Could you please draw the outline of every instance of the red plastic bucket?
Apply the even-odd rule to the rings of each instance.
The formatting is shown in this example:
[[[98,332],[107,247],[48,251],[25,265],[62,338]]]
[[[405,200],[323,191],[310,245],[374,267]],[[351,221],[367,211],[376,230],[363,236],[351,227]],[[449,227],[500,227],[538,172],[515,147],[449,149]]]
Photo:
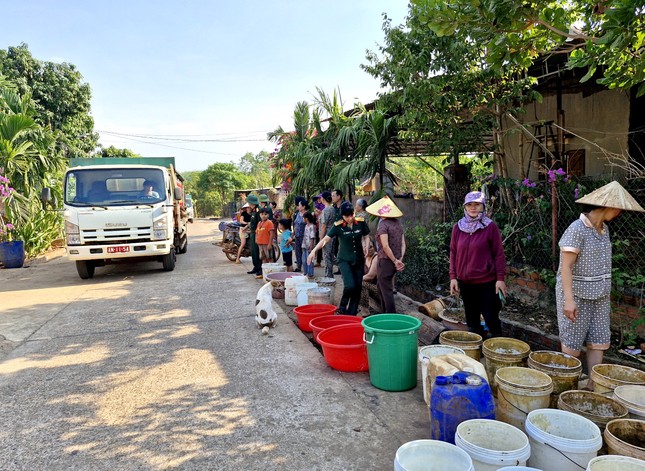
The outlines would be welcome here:
[[[337,370],[348,372],[353,372],[368,371],[368,361],[367,350],[364,338],[364,327],[359,323],[353,323],[328,328],[323,330],[318,336],[318,342],[322,347],[324,357],[329,366]]]
[[[299,328],[305,332],[312,332],[310,325],[310,321],[315,318],[323,316],[333,315],[337,308],[335,305],[325,304],[308,304],[306,305],[298,306],[293,310],[297,317]]]
[[[358,323],[362,322],[362,318],[357,316],[343,315],[330,315],[326,316],[318,317],[310,321],[310,326],[313,333],[313,338],[317,343],[317,338],[321,331],[334,326]]]

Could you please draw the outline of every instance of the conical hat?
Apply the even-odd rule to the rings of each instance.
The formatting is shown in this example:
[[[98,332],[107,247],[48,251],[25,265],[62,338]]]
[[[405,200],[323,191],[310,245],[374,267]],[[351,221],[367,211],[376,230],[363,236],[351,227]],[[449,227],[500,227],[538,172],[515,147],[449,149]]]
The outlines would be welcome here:
[[[393,218],[397,218],[402,216],[403,214],[390,198],[387,195],[367,207],[366,210],[369,214],[380,217]]]
[[[645,212],[645,211],[631,195],[617,182],[614,181],[597,189],[585,196],[577,200],[576,203],[585,204],[602,207],[613,208],[630,211],[634,211]]]

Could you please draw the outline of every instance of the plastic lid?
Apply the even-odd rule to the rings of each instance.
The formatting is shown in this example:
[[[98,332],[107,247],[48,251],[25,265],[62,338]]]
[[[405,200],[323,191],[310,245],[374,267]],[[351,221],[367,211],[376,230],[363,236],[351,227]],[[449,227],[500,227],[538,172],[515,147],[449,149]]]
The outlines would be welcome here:
[[[435,385],[445,385],[449,383],[448,378],[449,377],[443,376],[436,376],[435,381]]]

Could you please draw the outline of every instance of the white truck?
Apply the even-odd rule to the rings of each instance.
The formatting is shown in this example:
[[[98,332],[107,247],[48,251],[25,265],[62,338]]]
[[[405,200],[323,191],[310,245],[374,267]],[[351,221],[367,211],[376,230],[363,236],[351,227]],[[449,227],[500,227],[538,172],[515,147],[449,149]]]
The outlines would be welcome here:
[[[156,260],[162,263],[164,270],[171,271],[175,268],[176,255],[187,252],[187,220],[182,178],[175,170],[174,157],[158,158],[72,158],[64,179],[64,218],[68,258],[75,261],[79,276],[83,279],[92,278],[96,267],[108,264]]]

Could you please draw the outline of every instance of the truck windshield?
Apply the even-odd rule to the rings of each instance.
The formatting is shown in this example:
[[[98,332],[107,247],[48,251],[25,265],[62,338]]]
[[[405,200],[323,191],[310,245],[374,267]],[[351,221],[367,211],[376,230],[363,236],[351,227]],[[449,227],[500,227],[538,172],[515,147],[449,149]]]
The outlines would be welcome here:
[[[167,195],[163,173],[160,169],[142,168],[126,168],[96,169],[89,168],[76,170],[67,173],[65,181],[65,203],[69,205],[86,206],[90,205],[107,206],[157,203],[166,199]]]

